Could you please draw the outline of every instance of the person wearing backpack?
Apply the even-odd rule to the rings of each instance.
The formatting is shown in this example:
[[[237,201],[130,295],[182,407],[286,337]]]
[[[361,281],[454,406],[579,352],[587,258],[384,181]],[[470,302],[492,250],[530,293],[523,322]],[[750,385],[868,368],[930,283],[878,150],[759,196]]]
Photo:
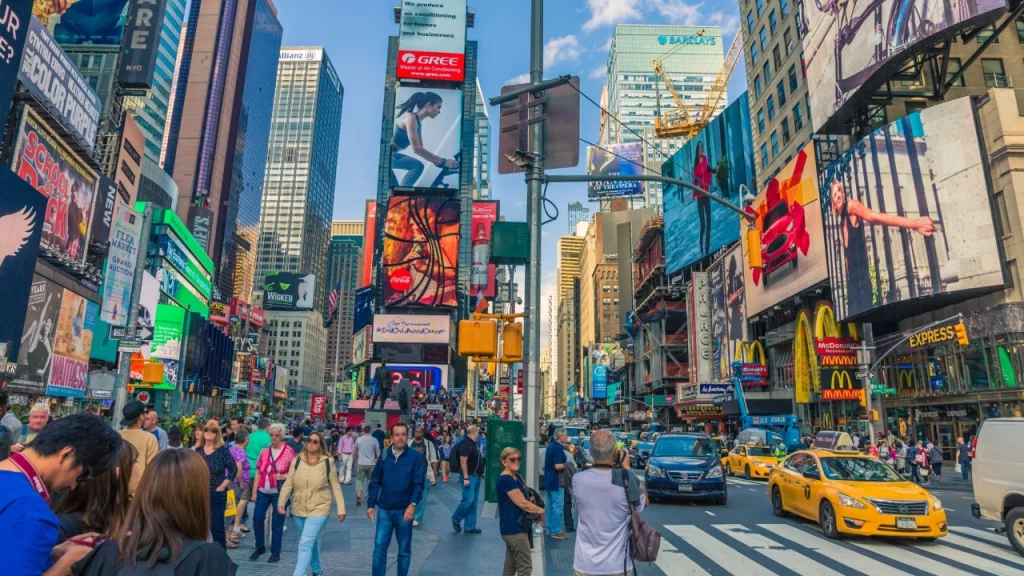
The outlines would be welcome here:
[[[345,504],[333,459],[328,456],[326,442],[322,433],[313,431],[307,439],[303,450],[294,460],[278,498],[278,513],[283,515],[285,510],[284,503],[291,497],[292,516],[300,533],[297,562],[294,576],[305,576],[307,568],[311,568],[314,576],[318,576],[323,573],[318,546],[318,542],[330,516],[332,496],[336,504],[338,521],[344,522],[346,515]]]
[[[96,545],[90,553],[71,567],[73,576],[201,576],[214,575],[235,576],[237,568],[220,545],[206,542],[210,533],[209,474],[205,461],[197,452],[189,450],[164,450],[157,455],[144,472],[125,519],[116,537]]]

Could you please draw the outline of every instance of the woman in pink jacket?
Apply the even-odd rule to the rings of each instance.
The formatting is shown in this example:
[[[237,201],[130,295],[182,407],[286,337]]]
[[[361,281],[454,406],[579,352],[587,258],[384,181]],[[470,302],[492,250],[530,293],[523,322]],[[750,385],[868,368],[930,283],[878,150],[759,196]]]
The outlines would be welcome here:
[[[280,487],[286,479],[288,471],[295,456],[294,451],[284,442],[286,429],[282,423],[273,423],[268,429],[272,444],[261,452],[257,460],[257,474],[254,489],[256,497],[253,523],[256,548],[249,558],[253,562],[266,552],[265,541],[265,519],[269,508],[272,514],[271,555],[267,562],[274,563],[279,562],[281,549],[285,516],[278,512],[278,496]]]
[[[694,191],[692,195],[697,204],[700,230],[700,243],[702,255],[710,255],[711,231],[711,201],[708,195]],[[705,152],[703,141],[696,144],[694,171],[694,184],[702,190],[709,191],[711,183],[712,175]]]

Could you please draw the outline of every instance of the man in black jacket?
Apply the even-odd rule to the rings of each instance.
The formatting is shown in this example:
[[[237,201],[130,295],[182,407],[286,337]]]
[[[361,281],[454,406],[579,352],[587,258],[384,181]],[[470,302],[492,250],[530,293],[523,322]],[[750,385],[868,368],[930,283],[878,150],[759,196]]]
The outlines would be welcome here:
[[[374,376],[376,383],[376,391],[371,401],[370,408],[373,409],[376,405],[378,397],[380,399],[380,409],[384,409],[385,403],[390,396],[392,387],[391,372],[388,368],[385,362],[382,361],[380,365],[376,370]]]

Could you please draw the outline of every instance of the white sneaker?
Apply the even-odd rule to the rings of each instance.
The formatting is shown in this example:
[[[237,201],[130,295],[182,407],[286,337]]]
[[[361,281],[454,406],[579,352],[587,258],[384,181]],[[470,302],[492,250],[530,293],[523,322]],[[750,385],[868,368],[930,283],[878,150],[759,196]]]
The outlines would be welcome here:
[[[420,522],[416,521],[414,521],[413,524],[414,527],[418,527],[420,526]]]

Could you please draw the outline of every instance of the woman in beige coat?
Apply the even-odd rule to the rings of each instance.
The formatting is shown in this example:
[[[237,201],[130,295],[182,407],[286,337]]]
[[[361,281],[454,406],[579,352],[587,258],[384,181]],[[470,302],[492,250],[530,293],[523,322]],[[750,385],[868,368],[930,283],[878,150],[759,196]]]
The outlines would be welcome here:
[[[305,576],[307,568],[311,568],[315,576],[323,574],[319,555],[318,542],[331,513],[332,497],[337,507],[337,516],[340,522],[344,522],[346,516],[344,499],[333,461],[328,454],[324,437],[318,432],[312,432],[308,438],[302,451],[294,460],[278,498],[278,512],[284,515],[284,504],[291,498],[291,511],[300,535],[295,576]]]

